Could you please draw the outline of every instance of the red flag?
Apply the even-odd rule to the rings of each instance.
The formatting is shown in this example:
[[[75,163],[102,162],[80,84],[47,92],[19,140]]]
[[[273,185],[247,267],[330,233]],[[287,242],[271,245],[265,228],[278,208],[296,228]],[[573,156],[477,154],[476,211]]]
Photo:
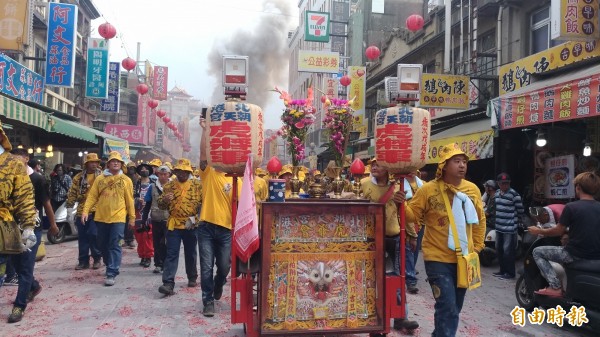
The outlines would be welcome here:
[[[256,203],[254,191],[254,182],[252,164],[252,154],[250,154],[247,161],[243,178],[242,188],[238,206],[233,236],[235,248],[238,256],[243,262],[247,262],[250,257],[259,247],[258,219],[256,209]]]

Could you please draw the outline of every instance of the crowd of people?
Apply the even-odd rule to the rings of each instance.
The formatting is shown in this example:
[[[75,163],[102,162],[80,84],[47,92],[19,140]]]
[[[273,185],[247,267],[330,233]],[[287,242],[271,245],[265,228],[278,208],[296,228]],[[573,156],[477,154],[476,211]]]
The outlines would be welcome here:
[[[199,167],[194,167],[188,159],[182,158],[172,165],[156,159],[137,165],[125,162],[118,152],[111,152],[104,164],[95,152],[86,154],[82,171],[71,176],[62,165],[55,165],[48,188],[45,178],[39,174],[39,164],[20,149],[13,149],[0,124],[0,223],[4,240],[0,256],[0,276],[6,274],[5,279],[18,285],[17,295],[8,322],[13,323],[22,320],[27,305],[43,290],[33,273],[37,248],[41,240],[40,218],[43,210],[48,218],[50,234],[58,231],[53,212],[65,203],[71,221],[75,222],[78,230],[78,255],[75,270],[105,268],[104,285],[109,287],[115,284],[119,275],[123,248],[137,248],[141,267],[149,268],[154,258],[153,272],[163,277],[158,292],[167,296],[173,295],[182,242],[188,287],[201,286],[204,317],[212,317],[215,313],[214,301],[220,300],[230,271],[232,236],[232,200],[233,178],[209,165],[205,151],[207,140],[203,131]],[[515,278],[515,248],[517,225],[525,212],[520,196],[510,185],[511,178],[506,172],[485,183],[483,198],[479,187],[466,180],[468,157],[455,143],[441,148],[439,163],[434,180],[424,181],[417,170],[408,175],[403,186],[394,182],[386,168],[374,158],[368,162],[368,176],[359,181],[360,194],[373,202],[386,204],[385,230],[387,253],[393,260],[393,274],[400,275],[400,225],[397,211],[400,204],[405,204],[407,221],[405,249],[406,289],[409,294],[418,293],[415,265],[421,250],[426,273],[435,301],[433,336],[455,336],[458,327],[459,317],[467,290],[457,286],[457,260],[450,222],[456,220],[462,251],[481,252],[487,227],[492,227],[498,232],[496,246],[501,269],[493,275],[503,279]],[[574,238],[565,248],[537,248],[534,255],[550,285],[539,293],[560,297],[560,284],[548,265],[548,259],[567,263],[579,258],[600,258],[597,241],[592,244],[582,231],[597,231],[600,204],[591,197],[600,190],[600,178],[592,172],[575,178],[576,193],[582,200],[569,205],[553,229],[529,228],[532,233],[560,235],[571,225]],[[275,175],[268,176],[262,167],[255,170],[254,189],[258,209],[268,196],[268,179],[273,178],[286,179],[285,197],[291,196],[292,167],[286,165]],[[307,189],[308,182],[332,179],[329,171],[305,170],[300,173]],[[406,317],[394,320],[393,328],[413,330],[419,326],[418,322],[410,320]],[[443,193],[455,203],[464,207],[445,207]],[[10,231],[16,235],[13,241],[8,240]],[[350,191],[353,185],[348,182],[345,189]],[[401,291],[395,298],[401,304]],[[472,214],[466,214],[465,209],[473,209]]]

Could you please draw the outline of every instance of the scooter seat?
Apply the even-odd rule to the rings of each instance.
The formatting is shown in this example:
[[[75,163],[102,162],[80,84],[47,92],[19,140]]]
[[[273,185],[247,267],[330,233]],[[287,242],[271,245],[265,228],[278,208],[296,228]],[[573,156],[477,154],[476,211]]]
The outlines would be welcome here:
[[[572,270],[582,271],[584,272],[599,273],[600,275],[600,260],[590,260],[580,259],[582,260],[577,260],[565,266],[569,269]]]

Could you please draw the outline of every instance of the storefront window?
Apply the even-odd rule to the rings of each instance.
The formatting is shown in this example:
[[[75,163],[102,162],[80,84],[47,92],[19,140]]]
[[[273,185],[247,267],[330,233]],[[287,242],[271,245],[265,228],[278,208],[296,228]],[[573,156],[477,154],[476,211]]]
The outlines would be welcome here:
[[[547,49],[554,46],[558,44],[556,41],[550,39],[550,7],[546,7],[532,13],[531,18],[531,55]]]

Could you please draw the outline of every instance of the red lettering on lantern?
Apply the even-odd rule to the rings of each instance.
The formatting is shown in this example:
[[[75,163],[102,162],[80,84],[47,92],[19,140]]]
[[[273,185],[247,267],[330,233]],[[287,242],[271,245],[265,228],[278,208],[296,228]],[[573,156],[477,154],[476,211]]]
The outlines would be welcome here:
[[[376,146],[378,149],[378,158],[387,163],[410,162],[412,153],[412,130],[410,125],[402,124],[388,124],[383,128],[377,129],[376,142]]]
[[[223,121],[220,126],[211,126],[210,133],[211,140],[210,145],[210,153],[212,161],[229,165],[244,162],[246,159],[248,154],[251,150],[251,127],[247,123],[243,123],[232,121]]]

